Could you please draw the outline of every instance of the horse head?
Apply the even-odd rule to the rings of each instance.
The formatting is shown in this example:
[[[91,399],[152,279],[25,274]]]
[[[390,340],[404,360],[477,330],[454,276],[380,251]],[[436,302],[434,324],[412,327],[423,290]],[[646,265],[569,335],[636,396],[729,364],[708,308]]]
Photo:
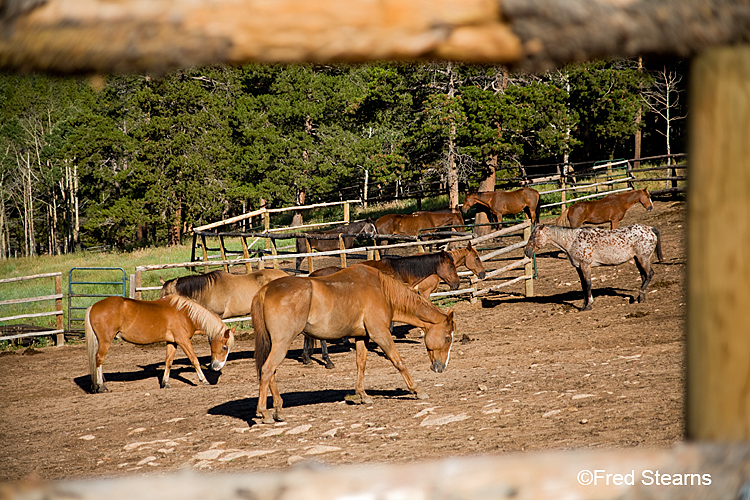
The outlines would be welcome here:
[[[650,194],[646,188],[642,188],[639,200],[644,207],[648,211],[652,211],[654,209]]]
[[[172,295],[177,293],[175,287],[176,278],[166,281],[159,279],[162,283],[162,289],[161,287],[159,298],[163,298],[168,295]]]
[[[453,340],[453,335],[455,331],[455,323],[452,308],[445,316],[444,321],[427,326],[425,334],[425,345],[427,349],[431,364],[430,369],[437,373],[442,373],[447,367],[450,357],[450,352]]]
[[[477,276],[481,280],[485,279],[485,269],[482,262],[480,257],[476,249],[472,245],[470,241],[466,249],[467,250],[464,265]]]
[[[548,237],[545,224],[541,224],[534,227],[530,237],[525,248],[524,253],[526,257],[531,258],[534,253],[540,248],[546,245],[548,241]]]
[[[455,290],[459,288],[460,284],[460,278],[458,275],[456,268],[455,263],[451,254],[444,250],[440,251],[440,261],[436,269],[436,273],[449,285],[451,290]]]
[[[211,361],[210,366],[212,370],[217,371],[221,370],[226,363],[229,353],[234,346],[235,338],[235,328],[227,329],[226,328],[223,333],[218,335],[210,342],[211,354]]]
[[[460,210],[463,214],[467,214],[469,209],[476,203],[477,199],[477,194],[475,193],[469,193],[466,197],[464,202]]]
[[[378,234],[377,229],[375,225],[372,221],[368,220],[367,220],[365,224],[363,225],[358,234],[364,234],[370,237],[372,237]]]

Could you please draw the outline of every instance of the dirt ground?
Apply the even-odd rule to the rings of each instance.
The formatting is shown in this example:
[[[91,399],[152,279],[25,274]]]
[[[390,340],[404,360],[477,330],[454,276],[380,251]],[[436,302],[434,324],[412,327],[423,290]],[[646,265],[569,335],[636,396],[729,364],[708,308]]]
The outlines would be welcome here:
[[[326,370],[319,362],[307,367],[300,363],[302,338],[296,340],[277,376],[288,420],[271,426],[255,422],[257,393],[252,334],[243,334],[221,374],[204,371],[213,385],[197,385],[197,376],[180,350],[172,370],[171,389],[158,388],[165,355],[164,344],[142,347],[119,342],[109,351],[104,370],[111,393],[88,394],[89,381],[85,344],[4,353],[0,358],[0,480],[82,478],[185,470],[224,471],[280,469],[302,460],[331,464],[428,460],[441,457],[540,450],[618,447],[668,447],[682,439],[684,431],[685,202],[661,200],[650,213],[640,206],[632,207],[622,224],[642,222],[661,229],[665,262],[658,264],[644,304],[630,303],[641,283],[634,263],[594,269],[594,310],[581,313],[582,293],[575,269],[550,246],[538,253],[534,298],[524,298],[522,283],[474,302],[462,300],[455,303],[457,334],[449,367],[442,375],[431,372],[419,330],[398,325],[396,344],[412,374],[431,397],[420,401],[407,392],[398,371],[374,348],[369,353],[364,385],[375,401],[370,405],[351,404],[345,397],[352,394],[356,375],[354,352],[338,344],[331,347],[335,370]],[[193,339],[202,364],[208,361],[208,347],[204,337]]]

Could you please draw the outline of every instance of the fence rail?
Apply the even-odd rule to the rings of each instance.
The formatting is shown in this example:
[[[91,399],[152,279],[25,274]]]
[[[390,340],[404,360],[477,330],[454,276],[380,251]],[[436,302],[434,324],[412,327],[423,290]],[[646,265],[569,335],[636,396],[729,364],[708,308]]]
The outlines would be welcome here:
[[[0,306],[11,306],[21,304],[54,301],[54,310],[48,310],[40,312],[17,314],[0,318],[0,325],[5,328],[14,326],[6,322],[22,319],[37,318],[55,316],[55,327],[52,329],[28,332],[10,335],[0,335],[0,341],[4,341],[43,336],[55,336],[56,345],[60,346],[64,344],[63,318],[64,314],[62,303],[63,298],[62,287],[62,272],[56,272],[4,279],[0,279],[0,284],[41,279],[47,279],[52,278],[54,285],[54,294],[43,295],[32,297],[11,299],[0,301]]]

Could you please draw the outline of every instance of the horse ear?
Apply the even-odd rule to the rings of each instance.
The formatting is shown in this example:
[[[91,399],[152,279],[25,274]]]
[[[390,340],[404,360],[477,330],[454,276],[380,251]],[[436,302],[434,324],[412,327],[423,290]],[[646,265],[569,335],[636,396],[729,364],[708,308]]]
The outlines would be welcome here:
[[[469,241],[467,247],[468,249],[472,249],[472,245],[471,241]]]
[[[454,313],[453,308],[452,308],[446,313],[448,321],[452,321]]]
[[[160,283],[163,285],[165,284],[165,282],[161,276],[159,278]]]

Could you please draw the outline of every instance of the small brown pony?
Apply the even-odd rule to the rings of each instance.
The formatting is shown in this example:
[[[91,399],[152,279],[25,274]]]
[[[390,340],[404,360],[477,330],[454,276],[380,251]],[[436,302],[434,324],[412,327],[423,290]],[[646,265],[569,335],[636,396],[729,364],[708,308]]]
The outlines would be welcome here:
[[[357,235],[357,236],[346,236],[342,237],[345,248],[352,248],[356,239],[358,235],[363,235],[373,238],[377,232],[375,224],[370,219],[354,222],[324,231],[314,232],[307,233],[311,235],[335,235],[342,234]],[[321,239],[309,238],[310,248],[313,250],[324,251],[339,250],[339,239]],[[297,253],[306,253],[307,249],[304,238],[297,238],[296,243],[296,249]],[[296,268],[299,272],[304,257],[296,257]]]
[[[453,259],[456,268],[463,266],[467,267],[471,272],[481,280],[485,279],[485,270],[480,257],[476,249],[469,243],[467,247],[447,251]],[[440,282],[440,276],[433,274],[416,284],[416,289],[424,298],[429,299],[431,294],[436,290]]]
[[[249,314],[252,299],[259,289],[267,283],[280,277],[289,276],[286,272],[276,269],[263,269],[252,273],[235,275],[221,270],[213,271],[206,274],[180,277],[164,282],[159,296],[178,295],[192,299],[223,319],[245,315]]]
[[[85,315],[85,334],[93,393],[108,392],[103,375],[102,364],[114,338],[118,335],[128,342],[140,345],[150,344],[163,341],[167,341],[167,351],[164,374],[161,383],[161,388],[170,388],[169,379],[171,367],[178,344],[182,349],[195,369],[201,383],[208,384],[191,344],[191,337],[200,329],[207,334],[211,349],[211,368],[216,371],[221,370],[234,343],[234,329],[228,329],[219,317],[193,301],[180,296],[170,296],[153,301],[145,301],[120,297],[109,297],[97,302],[88,308]]]
[[[423,400],[428,397],[413,380],[399,354],[389,330],[390,323],[395,320],[423,328],[425,332],[425,342],[432,370],[439,373],[445,370],[449,361],[455,326],[452,310],[445,314],[405,285],[369,266],[355,265],[329,276],[316,278],[292,277],[281,278],[270,283],[261,289],[253,300],[252,315],[255,334],[255,359],[259,382],[257,414],[266,423],[284,420],[281,414],[283,402],[276,383],[276,370],[283,360],[294,338],[301,333],[319,339],[332,340],[350,336],[356,338],[357,379],[355,393],[366,404],[372,401],[366,393],[363,382],[367,353],[366,340],[370,339],[378,345],[401,374],[410,390]],[[274,415],[267,408],[267,397],[269,386],[273,397]]]
[[[508,192],[500,191],[492,191],[472,193],[467,194],[461,210],[465,215],[472,206],[477,205],[483,206],[489,209],[496,219],[496,222],[501,222],[504,215],[515,214],[522,212],[535,224],[539,221],[541,207],[539,202],[540,198],[539,192],[534,189],[525,187],[517,190]]]
[[[576,228],[580,227],[586,222],[597,224],[609,222],[612,229],[616,229],[619,223],[624,217],[627,210],[639,201],[647,211],[653,210],[653,205],[647,188],[619,193],[614,193],[593,201],[581,201],[573,204],[565,209],[557,220],[555,225],[562,226],[567,222],[570,227]]]
[[[438,229],[431,229],[446,226],[464,226],[463,218],[459,212],[449,211],[420,211],[410,214],[387,214],[377,219],[375,223],[378,234],[386,234],[416,236],[420,236],[420,231],[424,234],[435,232]]]

